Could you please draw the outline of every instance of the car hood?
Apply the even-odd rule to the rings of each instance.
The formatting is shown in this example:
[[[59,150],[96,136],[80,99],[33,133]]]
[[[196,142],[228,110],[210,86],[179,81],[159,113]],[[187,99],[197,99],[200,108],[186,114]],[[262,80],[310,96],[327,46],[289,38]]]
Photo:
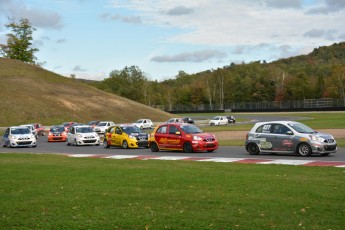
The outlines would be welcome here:
[[[324,139],[334,139],[332,135],[325,133],[314,133],[316,134],[312,134],[318,137],[320,137]]]
[[[200,137],[204,139],[208,139],[213,138],[215,139],[215,136],[213,134],[205,133],[199,133],[197,134],[192,134],[192,135]]]
[[[146,136],[149,134],[145,133],[131,133],[127,135],[138,136]]]
[[[31,138],[32,136],[32,134],[23,134],[13,135],[12,133],[12,136],[14,136],[19,139],[22,138]]]

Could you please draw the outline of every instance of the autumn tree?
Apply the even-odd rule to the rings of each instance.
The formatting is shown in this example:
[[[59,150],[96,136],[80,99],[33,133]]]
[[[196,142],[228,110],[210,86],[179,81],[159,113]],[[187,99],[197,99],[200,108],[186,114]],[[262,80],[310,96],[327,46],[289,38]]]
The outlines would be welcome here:
[[[36,48],[32,48],[32,39],[33,41],[32,33],[36,30],[31,24],[29,20],[25,18],[20,19],[18,23],[13,19],[9,18],[10,23],[5,26],[13,32],[8,34],[7,35],[7,45],[0,44],[0,54],[4,57],[18,60],[22,61],[26,63],[36,64],[37,57],[33,54],[39,50]]]

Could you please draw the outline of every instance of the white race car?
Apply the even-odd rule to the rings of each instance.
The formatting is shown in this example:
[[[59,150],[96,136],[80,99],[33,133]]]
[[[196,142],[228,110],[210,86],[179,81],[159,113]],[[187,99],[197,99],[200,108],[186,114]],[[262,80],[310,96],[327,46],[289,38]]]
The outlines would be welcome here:
[[[5,133],[2,139],[2,146],[5,147],[36,147],[37,145],[37,141],[34,134],[31,131],[28,127],[22,126],[14,126],[6,129]]]
[[[115,126],[115,123],[111,121],[103,121],[99,122],[94,128],[94,131],[99,134],[104,134],[107,129],[112,126]]]
[[[97,147],[100,143],[100,139],[99,135],[95,132],[94,131],[92,127],[90,126],[82,125],[84,126],[72,126],[69,130],[68,134],[67,135],[66,143],[67,145],[74,144],[75,146],[82,145],[97,145]]]
[[[131,124],[134,125],[140,128],[140,129],[144,129],[149,128],[149,129],[153,128],[153,124],[151,120],[149,119],[140,119],[135,122]]]
[[[213,117],[209,122],[209,124],[210,126],[215,125],[219,126],[220,125],[228,125],[228,120],[226,116],[215,116],[217,117]]]

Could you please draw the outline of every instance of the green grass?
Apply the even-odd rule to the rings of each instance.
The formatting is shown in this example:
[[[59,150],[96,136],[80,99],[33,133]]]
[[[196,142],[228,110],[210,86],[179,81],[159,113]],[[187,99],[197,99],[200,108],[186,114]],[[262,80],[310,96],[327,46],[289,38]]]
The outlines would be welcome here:
[[[235,164],[227,163],[167,161],[150,160],[146,161],[79,158],[70,158],[60,155],[0,154],[0,204],[0,229],[272,229],[343,229],[345,212],[344,183],[345,169],[330,167],[317,167]]]

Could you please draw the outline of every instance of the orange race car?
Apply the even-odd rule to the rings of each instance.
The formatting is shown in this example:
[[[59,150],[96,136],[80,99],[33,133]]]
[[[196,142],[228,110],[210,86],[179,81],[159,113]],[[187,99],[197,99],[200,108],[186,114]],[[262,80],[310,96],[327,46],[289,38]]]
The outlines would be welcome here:
[[[48,142],[64,142],[66,141],[67,133],[64,126],[62,125],[55,125],[57,126],[52,126],[49,131],[48,136]]]

